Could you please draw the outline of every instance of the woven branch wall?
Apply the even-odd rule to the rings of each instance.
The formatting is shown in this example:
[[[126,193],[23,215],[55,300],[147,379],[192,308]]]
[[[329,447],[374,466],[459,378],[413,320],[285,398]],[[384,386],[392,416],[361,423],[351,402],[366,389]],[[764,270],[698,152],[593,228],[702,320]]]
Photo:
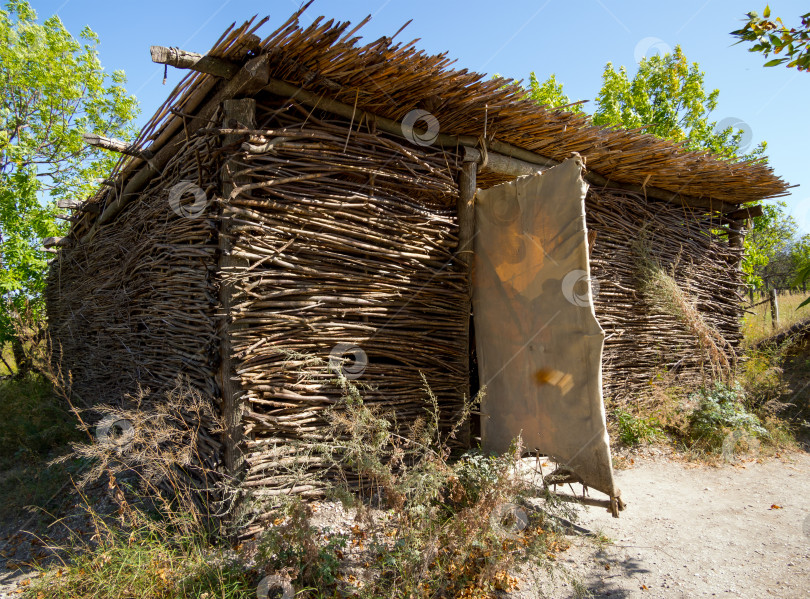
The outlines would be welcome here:
[[[215,377],[218,360],[216,262],[217,242],[213,203],[197,218],[182,217],[171,209],[169,194],[181,180],[194,182],[213,200],[218,180],[217,137],[193,137],[185,147],[113,223],[100,229],[90,243],[62,249],[51,266],[47,294],[48,317],[55,358],[65,376],[70,375],[74,392],[87,405],[102,403],[126,406],[125,395],[137,393],[139,385],[150,390],[152,398],[176,385],[178,375],[186,376],[189,383],[211,398],[220,397]],[[220,459],[221,441],[201,430],[202,455],[207,455],[207,468],[215,469]],[[208,431],[215,427],[210,423],[203,423]]]
[[[464,279],[452,255],[457,243],[455,174],[443,152],[369,134],[357,123],[349,136],[347,123],[324,121],[288,101],[283,112],[268,97],[266,105],[259,100],[257,122],[266,135],[255,141],[254,151],[241,155],[238,175],[250,179],[230,202],[234,225],[234,255],[244,263],[226,274],[239,288],[233,305],[231,330],[239,380],[244,393],[242,421],[246,435],[244,485],[265,496],[284,492],[317,493],[322,484],[320,462],[304,449],[324,439],[324,413],[342,394],[324,364],[338,345],[359,347],[367,358],[367,365],[357,365],[365,403],[393,411],[401,424],[425,415],[426,397],[420,373],[424,374],[448,421],[459,410],[468,378],[466,363],[465,314],[459,309],[465,292]],[[317,356],[322,362],[314,365],[303,356]],[[303,472],[289,472],[303,464]]]
[[[637,246],[643,234],[652,257],[678,284],[695,304],[703,319],[720,333],[735,352],[741,342],[740,307],[741,272],[736,268],[742,255],[724,240],[711,233],[720,224],[706,216],[693,213],[684,207],[614,190],[602,191],[591,190],[586,197],[587,227],[598,232],[591,255],[592,278],[596,281],[595,311],[606,336],[603,357],[603,384],[605,397],[616,403],[623,403],[635,392],[644,392],[657,375],[669,373],[675,381],[685,385],[700,384],[711,371],[693,333],[672,313],[661,309],[653,299],[645,296],[639,278],[640,257]]]
[[[194,136],[134,202],[88,244],[63,249],[52,266],[47,296],[52,338],[61,349],[62,369],[72,375],[75,391],[89,403],[118,403],[141,384],[157,392],[173,386],[179,373],[219,404],[221,394],[215,379],[219,370],[218,290],[221,279],[233,280],[236,293],[228,319],[241,398],[245,486],[263,496],[293,491],[315,496],[323,486],[323,465],[310,450],[325,437],[324,412],[341,394],[324,365],[338,346],[359,348],[368,359],[357,380],[368,403],[393,411],[401,424],[424,414],[423,372],[440,403],[446,424],[457,413],[468,378],[464,279],[452,255],[457,243],[455,154],[368,132],[370,123],[349,123],[294,104],[259,95],[256,127],[246,148],[239,143],[223,148],[223,136],[213,126]],[[674,205],[616,191],[590,191],[586,201],[588,226],[599,234],[592,252],[592,273],[600,286],[595,300],[597,317],[605,331],[604,393],[618,403],[647,387],[657,371],[668,370],[687,383],[700,382],[704,369],[694,336],[671,314],[657,310],[639,290],[634,244],[643,228],[657,260],[674,275],[705,316],[735,348],[740,344],[737,251],[711,233],[718,223]],[[213,203],[197,218],[181,217],[172,209],[169,194],[183,180],[196,183]],[[225,205],[237,266],[218,272],[217,210]],[[221,188],[221,167],[226,160],[239,187],[228,201],[213,202]],[[222,451],[221,441],[202,431],[208,468],[218,468]]]

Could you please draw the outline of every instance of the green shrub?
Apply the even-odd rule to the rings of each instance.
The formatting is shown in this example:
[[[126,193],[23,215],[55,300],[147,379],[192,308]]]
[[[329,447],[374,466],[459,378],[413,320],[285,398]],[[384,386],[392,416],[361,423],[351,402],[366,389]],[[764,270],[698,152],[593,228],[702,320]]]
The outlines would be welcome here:
[[[616,409],[613,413],[616,420],[619,432],[619,438],[626,446],[633,446],[644,443],[649,443],[663,437],[664,433],[658,418],[654,416],[642,417],[638,417],[623,409]]]
[[[9,466],[18,461],[21,456],[26,455],[44,458],[55,449],[66,446],[70,442],[81,438],[76,428],[76,420],[54,393],[51,385],[44,377],[34,374],[29,374],[20,379],[12,378],[0,382],[0,412],[3,418],[3,425],[0,429],[0,466]]]
[[[741,431],[758,438],[768,438],[769,434],[758,417],[746,408],[746,395],[740,384],[736,383],[732,386],[717,381],[713,386],[701,388],[689,398],[697,403],[697,407],[690,417],[690,436],[695,443],[708,449],[719,450],[730,431]]]
[[[476,503],[484,490],[497,482],[499,462],[496,456],[490,455],[485,455],[479,451],[473,450],[464,454],[454,466],[454,471],[458,481],[462,488],[466,499],[471,503]]]

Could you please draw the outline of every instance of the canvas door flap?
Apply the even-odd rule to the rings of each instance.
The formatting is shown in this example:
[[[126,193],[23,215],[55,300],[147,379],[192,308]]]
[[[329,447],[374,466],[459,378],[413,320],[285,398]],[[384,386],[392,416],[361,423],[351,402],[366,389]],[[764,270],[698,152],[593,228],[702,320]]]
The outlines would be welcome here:
[[[601,387],[601,362],[604,334],[595,317],[590,280],[584,206],[587,184],[582,180],[580,161],[571,159],[551,169],[477,192],[473,308],[480,383],[486,390],[482,406],[482,435],[485,449],[504,453],[519,434],[527,450],[539,450],[578,475],[589,486],[616,497]]]

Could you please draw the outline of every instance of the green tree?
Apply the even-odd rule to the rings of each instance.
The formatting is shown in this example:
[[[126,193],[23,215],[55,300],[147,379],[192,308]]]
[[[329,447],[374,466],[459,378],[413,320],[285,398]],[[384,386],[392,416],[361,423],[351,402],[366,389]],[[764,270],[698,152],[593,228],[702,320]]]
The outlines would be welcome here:
[[[767,4],[761,19],[756,12],[746,13],[747,21],[742,28],[731,32],[732,36],[739,38],[738,43],[755,42],[747,51],[763,53],[766,58],[772,53],[780,56],[767,61],[764,66],[771,67],[787,63],[788,68],[794,67],[801,71],[810,71],[810,12],[800,16],[801,26],[787,29],[780,17],[770,21],[770,9]]]
[[[108,74],[101,66],[96,48],[99,38],[86,26],[76,40],[55,15],[39,24],[35,12],[25,0],[9,0],[0,13],[0,267],[0,348],[11,342],[15,348],[15,356],[19,357],[21,346],[13,325],[15,318],[25,310],[41,319],[43,305],[42,298],[47,266],[46,255],[40,248],[42,238],[58,235],[63,228],[56,220],[56,202],[60,199],[84,199],[97,185],[97,179],[108,174],[116,161],[114,156],[84,146],[81,135],[86,132],[127,139],[133,137],[132,120],[137,115],[137,101],[124,89],[125,77],[121,70]]]
[[[630,129],[642,127],[651,135],[682,143],[691,150],[706,150],[726,159],[763,158],[766,147],[765,141],[749,154],[742,154],[740,147],[745,131],[730,126],[718,131],[718,122],[710,120],[710,113],[717,108],[719,90],[706,91],[704,87],[704,74],[697,63],[689,63],[679,45],[672,54],[656,55],[642,59],[637,72],[631,79],[623,66],[616,70],[610,62],[606,65],[603,75],[603,84],[596,100],[597,107],[593,117],[594,125],[617,126]]]
[[[526,91],[525,99],[533,100],[539,104],[554,108],[566,106],[566,110],[579,113],[583,112],[582,104],[573,104],[569,97],[563,93],[563,84],[557,81],[554,73],[548,79],[541,83],[537,78],[535,72],[530,73],[529,87]]]
[[[791,285],[796,271],[807,248],[807,237],[798,237],[798,225],[793,217],[786,213],[787,205],[784,201],[778,201],[773,204],[763,205],[763,215],[754,218],[752,230],[746,235],[746,243],[743,270],[748,283],[758,287],[765,284],[771,287],[786,287]]]
[[[750,12],[746,15],[747,20],[742,28],[731,32],[732,36],[739,38],[737,43],[755,42],[747,51],[763,53],[766,59],[772,53],[779,56],[765,62],[764,67],[771,67],[784,64],[789,68],[795,67],[800,71],[810,71],[810,12],[800,16],[801,26],[787,29],[780,17],[770,21],[771,11],[767,4],[761,18],[756,12]],[[781,252],[779,261],[787,279],[791,273],[796,273],[794,284],[805,285],[810,275],[810,236],[805,235],[794,241],[789,252]],[[799,307],[810,304],[808,297]]]
[[[731,127],[721,128],[709,117],[718,105],[719,90],[706,91],[704,84],[704,74],[697,63],[690,63],[679,46],[670,54],[652,56],[641,61],[637,72],[631,79],[625,67],[615,69],[611,63],[606,65],[603,75],[603,85],[597,97],[593,122],[598,125],[615,126],[630,129],[644,127],[647,132],[662,138],[683,143],[688,149],[709,151],[727,159],[763,159],[766,146],[764,141],[751,153],[743,154],[740,147],[745,131]],[[807,242],[796,239],[797,229],[795,221],[787,214],[785,202],[764,206],[764,215],[754,218],[753,229],[746,237],[746,252],[743,269],[747,283],[760,287],[766,280],[771,284],[786,284],[784,274],[790,264],[794,264]],[[543,104],[568,103],[568,98],[554,76],[540,84],[532,72],[527,96]]]

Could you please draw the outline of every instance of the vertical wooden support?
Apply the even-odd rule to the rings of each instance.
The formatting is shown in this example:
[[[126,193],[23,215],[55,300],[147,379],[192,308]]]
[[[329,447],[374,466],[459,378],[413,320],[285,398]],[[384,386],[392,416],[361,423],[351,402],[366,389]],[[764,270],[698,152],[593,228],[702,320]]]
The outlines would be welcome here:
[[[457,210],[459,230],[456,254],[460,267],[466,274],[465,295],[460,311],[467,316],[464,328],[464,340],[463,345],[466,349],[465,363],[467,374],[467,381],[464,394],[471,399],[470,370],[470,325],[472,297],[472,269],[474,253],[475,221],[475,206],[474,201],[477,185],[477,163],[472,161],[464,161],[458,177],[459,192]],[[471,442],[469,422],[459,431],[460,441],[470,447]]]
[[[728,241],[730,248],[734,249],[739,251],[738,257],[732,265],[735,271],[735,275],[739,278],[741,289],[744,287],[744,282],[742,270],[742,262],[744,255],[744,248],[745,232],[748,227],[748,220],[736,220],[732,222],[729,233]],[[753,304],[753,291],[749,289],[750,290]],[[738,312],[738,316],[742,316],[742,312]]]
[[[223,165],[221,181],[221,190],[224,203],[219,225],[219,257],[218,266],[220,277],[219,299],[222,312],[220,335],[220,360],[219,383],[222,395],[222,412],[225,428],[225,451],[224,460],[227,475],[237,480],[244,464],[241,448],[242,435],[241,414],[241,389],[233,370],[232,352],[230,334],[233,329],[230,316],[234,287],[226,279],[233,274],[234,267],[245,266],[245,261],[232,256],[231,221],[231,208],[227,201],[235,186],[249,182],[242,178],[235,178],[231,175],[237,169],[232,160]],[[236,128],[255,129],[255,114],[256,104],[254,99],[232,99],[223,101],[223,128]],[[223,135],[223,145],[227,146],[243,139],[244,135]]]
[[[731,224],[728,241],[731,248],[740,250],[739,258],[736,263],[736,268],[741,268],[744,246],[745,233],[748,226],[748,221],[735,220]]]
[[[772,322],[773,330],[778,329],[779,325],[779,314],[777,298],[777,292],[775,288],[770,289],[770,307]]]

